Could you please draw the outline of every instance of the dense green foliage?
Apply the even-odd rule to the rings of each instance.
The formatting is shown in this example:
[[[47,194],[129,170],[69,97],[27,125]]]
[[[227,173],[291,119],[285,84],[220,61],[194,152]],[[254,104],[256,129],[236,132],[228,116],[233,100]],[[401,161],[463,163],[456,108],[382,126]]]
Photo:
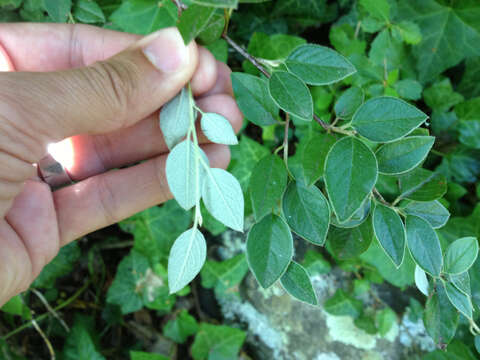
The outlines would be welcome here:
[[[212,142],[233,145],[229,172],[211,168],[195,137],[196,106],[188,86],[162,109],[160,124],[171,152],[167,161],[167,178],[175,200],[143,212],[106,231],[91,235],[97,241],[73,243],[62,249],[58,257],[47,266],[28,292],[15,298],[4,307],[2,326],[12,331],[33,318],[46,324],[60,358],[99,358],[164,359],[176,352],[197,359],[236,359],[247,335],[243,329],[217,324],[198,308],[198,289],[222,298],[239,295],[238,289],[249,269],[264,289],[278,283],[296,299],[322,308],[330,314],[352,316],[356,326],[368,333],[385,335],[401,315],[384,303],[372,308],[363,303],[360,295],[372,285],[385,282],[402,289],[418,287],[409,304],[439,348],[424,359],[474,359],[475,347],[480,348],[480,263],[478,259],[480,228],[480,188],[477,184],[480,173],[480,4],[475,0],[185,0],[182,7],[172,0],[0,0],[0,21],[80,22],[143,35],[164,27],[177,26],[186,42],[196,39],[233,68],[232,83],[238,106],[246,117],[238,142],[228,122],[218,114],[202,114],[201,129]],[[132,315],[155,320],[157,330],[178,345],[165,356],[143,353],[147,344],[129,339],[120,344],[111,340],[123,327],[132,330]],[[327,272],[336,266],[355,279],[353,287],[340,289],[323,304],[319,304],[310,278]],[[218,245],[226,228],[248,232],[244,252],[225,259],[210,250]],[[15,331],[0,339],[0,357],[23,358]],[[69,317],[70,333],[63,332],[60,323],[43,308],[35,289]],[[310,247],[302,259],[295,254],[295,241],[307,241]],[[188,312],[180,303],[193,298],[196,306]]]

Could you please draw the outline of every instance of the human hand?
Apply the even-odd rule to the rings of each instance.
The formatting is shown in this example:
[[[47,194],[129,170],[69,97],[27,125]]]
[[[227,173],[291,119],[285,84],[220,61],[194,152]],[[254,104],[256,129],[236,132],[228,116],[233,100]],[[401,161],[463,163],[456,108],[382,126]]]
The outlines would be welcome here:
[[[0,56],[3,48],[15,71],[0,74],[0,306],[11,297],[27,289],[44,266],[54,258],[60,247],[88,233],[119,221],[135,213],[171,198],[165,176],[165,163],[168,150],[158,126],[158,109],[169,100],[190,80],[193,92],[204,111],[219,113],[229,119],[237,132],[241,127],[242,117],[234,101],[228,68],[215,60],[209,52],[193,43],[186,47],[176,29],[167,29],[145,38],[83,25],[37,24],[0,24]],[[36,176],[36,165],[47,153],[47,145],[64,139],[71,148],[71,164],[66,164],[70,177],[77,183],[52,192],[50,187]],[[227,146],[207,143],[205,137],[199,136],[213,167],[226,167],[229,161],[229,151]],[[118,170],[113,169],[140,162],[141,164]]]

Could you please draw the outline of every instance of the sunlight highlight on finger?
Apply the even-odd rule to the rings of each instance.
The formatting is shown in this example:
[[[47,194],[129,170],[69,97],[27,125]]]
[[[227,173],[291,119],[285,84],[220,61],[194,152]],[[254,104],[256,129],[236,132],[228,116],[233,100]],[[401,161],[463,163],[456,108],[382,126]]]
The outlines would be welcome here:
[[[48,153],[68,171],[70,171],[74,167],[75,163],[74,149],[73,144],[71,138],[68,138],[60,142],[49,144],[47,148]]]

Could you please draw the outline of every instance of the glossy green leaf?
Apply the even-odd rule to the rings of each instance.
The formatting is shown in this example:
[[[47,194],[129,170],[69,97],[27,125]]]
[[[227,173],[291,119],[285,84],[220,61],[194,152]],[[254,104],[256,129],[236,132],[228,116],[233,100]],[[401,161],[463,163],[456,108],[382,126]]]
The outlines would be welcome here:
[[[198,330],[198,324],[194,317],[189,314],[186,310],[182,310],[175,318],[168,321],[163,328],[163,334],[168,338],[172,340],[178,344],[184,344],[188,337],[195,334]]]
[[[220,326],[202,323],[191,348],[191,353],[194,360],[221,360],[234,359],[238,358],[238,354],[246,337],[246,333],[239,329],[226,326]]]
[[[247,119],[257,125],[262,126],[271,125],[277,123],[277,120],[279,109],[268,93],[268,84],[266,80],[247,74],[234,72],[231,76],[234,93],[238,106]]]
[[[194,0],[192,1],[196,4],[207,6],[223,8],[236,8],[238,4],[238,0]]]
[[[417,216],[425,220],[435,229],[440,228],[446,224],[450,216],[449,212],[439,201],[435,200],[436,201],[424,202],[410,202],[404,207],[402,209],[406,214],[413,215]]]
[[[415,80],[409,79],[405,79],[396,82],[393,87],[401,98],[409,100],[420,100],[422,93],[422,85]]]
[[[297,182],[292,182],[287,188],[283,197],[283,211],[287,222],[291,229],[300,236],[314,244],[319,245],[323,245],[326,239],[330,221],[330,209],[327,201],[321,191],[313,185],[308,187],[301,183]]]
[[[366,11],[373,17],[377,19],[385,21],[389,21],[390,15],[390,6],[387,0],[360,0],[359,3],[362,8]]]
[[[247,242],[247,258],[250,268],[258,281],[263,288],[268,288],[280,278],[286,270],[293,256],[293,239],[288,225],[278,216],[271,214],[266,216],[259,222],[252,227],[248,235]]]
[[[426,272],[434,276],[439,276],[442,268],[443,262],[442,252],[437,234],[428,222],[419,217],[412,215],[408,215],[406,218],[406,230],[408,247],[413,258],[418,265]]]
[[[330,314],[336,316],[350,316],[356,318],[362,313],[363,307],[363,303],[346,293],[342,289],[338,289],[334,295],[325,301],[324,306],[324,310]]]
[[[381,204],[377,204],[373,213],[373,224],[375,235],[382,247],[397,267],[399,267],[403,261],[405,251],[406,235],[403,223],[397,212],[390,208]]]
[[[378,176],[377,165],[377,161],[372,151],[361,141],[353,137],[345,137],[337,142],[330,150],[327,156],[325,164],[325,180],[327,192],[334,211],[339,222],[344,222],[350,219],[353,215],[361,206],[374,187]]]
[[[396,140],[410,133],[424,122],[428,118],[425,114],[413,106],[397,98],[389,97],[377,97],[369,100],[362,105],[353,116],[352,125],[361,135],[372,141],[379,142],[388,142]]]
[[[223,169],[215,168],[208,170],[202,191],[202,198],[208,211],[219,221],[225,225],[237,231],[243,232],[244,222],[244,199],[242,190],[238,181],[235,177]]]
[[[292,296],[297,299],[312,305],[317,305],[318,301],[314,290],[308,274],[304,268],[296,262],[292,261],[285,272],[281,277],[280,281],[285,290]]]
[[[274,101],[282,110],[307,121],[311,121],[313,117],[313,102],[312,97],[308,88],[298,77],[290,73],[283,71],[275,71],[269,80],[268,85],[269,92]]]
[[[468,270],[472,266],[476,259],[478,255],[479,247],[477,238],[473,237],[465,237],[457,240],[450,244],[447,249],[445,253],[444,264],[444,271],[450,274],[454,275],[462,273]]]
[[[331,224],[336,227],[343,228],[353,228],[358,226],[364,222],[369,217],[372,207],[372,202],[370,198],[367,198],[362,205],[354,214],[348,221],[341,223],[340,224],[334,215],[331,219]]]
[[[277,155],[268,155],[259,161],[253,170],[250,179],[250,183],[249,187],[252,206],[255,218],[258,222],[263,216],[272,212],[278,206],[287,185],[288,174],[284,163]]]
[[[230,259],[218,262],[213,260],[207,260],[201,272],[201,283],[204,288],[214,288],[217,293],[221,293],[226,291],[239,284],[242,280],[248,271],[248,265],[244,254],[240,254]]]
[[[221,115],[214,113],[203,113],[201,121],[201,127],[202,131],[209,140],[215,143],[230,145],[234,145],[238,144],[238,141],[234,131],[230,123],[226,118]]]
[[[44,7],[51,19],[55,22],[63,23],[66,22],[72,6],[72,0],[43,0]]]
[[[111,14],[110,20],[123,31],[138,34],[145,35],[160,29],[168,27],[175,26],[178,18],[178,9],[172,1],[162,2],[162,6],[158,6],[158,2],[153,2],[149,0],[125,0],[120,7]]]
[[[480,149],[480,140],[478,136],[480,132],[480,120],[461,120],[458,129],[460,134],[459,141],[466,146],[473,149]]]
[[[451,304],[447,296],[444,288],[442,284],[438,284],[435,291],[427,300],[423,319],[427,332],[436,343],[448,344],[452,339],[455,334],[457,327],[459,318],[458,313]]]
[[[311,85],[327,85],[339,81],[356,72],[355,67],[344,57],[332,49],[323,46],[312,44],[298,45],[286,59],[285,64],[290,72],[298,76],[303,81]]]
[[[208,165],[208,159],[203,151],[189,140],[185,140],[175,146],[168,156],[166,164],[166,177],[170,190],[177,201],[186,211],[194,206],[200,197],[203,185],[206,178],[206,173],[204,168],[199,161],[194,160],[198,154]],[[197,187],[197,177],[199,182]]]
[[[439,199],[447,192],[447,181],[444,175],[432,172],[428,170],[420,168],[417,168],[412,171],[399,177],[400,194],[399,198],[405,198],[416,201],[427,202]]]
[[[22,295],[16,295],[9,300],[0,308],[0,312],[3,312],[8,314],[20,316],[23,320],[30,320],[32,317],[32,313],[29,307],[25,303],[21,296]]]
[[[87,0],[78,0],[75,4],[73,9],[73,13],[76,19],[84,23],[102,23],[106,20],[102,10],[96,2]]]
[[[429,290],[429,285],[427,277],[425,272],[417,265],[415,267],[415,284],[419,291],[423,293],[426,296],[428,296]]]
[[[174,97],[171,101],[164,105],[159,115],[160,127],[167,146],[171,149],[181,141],[186,136],[190,126],[191,116],[193,116],[192,110],[192,106],[190,103],[190,96],[187,88],[183,88],[178,95]]]
[[[204,264],[206,257],[206,242],[204,236],[199,230],[193,228],[186,231],[177,238],[170,251],[168,262],[168,281],[170,292],[170,294],[180,291],[191,281],[192,281],[199,272]]]
[[[371,219],[368,219],[360,225],[354,228],[342,228],[330,227],[327,244],[332,253],[341,260],[354,258],[365,252],[371,244],[374,237],[374,233]]]
[[[304,180],[307,185],[313,185],[324,173],[326,156],[336,141],[335,137],[329,134],[319,134],[309,140],[303,149],[301,163],[303,176]]]
[[[379,172],[385,174],[393,175],[407,172],[418,166],[426,157],[433,145],[435,140],[435,137],[425,136],[412,136],[383,145],[375,153],[378,163]]]
[[[463,273],[455,275],[448,275],[448,280],[459,290],[468,296],[471,296],[471,291],[470,276],[468,271]]]
[[[473,306],[470,297],[456,288],[454,285],[449,282],[444,283],[446,293],[448,298],[453,306],[463,315],[468,319],[472,319],[473,315]]]
[[[195,4],[191,4],[185,11],[183,11],[179,22],[177,26],[184,40],[185,44],[189,43],[193,40],[203,31],[207,28],[216,11],[215,7],[208,7]]]
[[[336,115],[338,118],[347,120],[352,118],[356,110],[360,107],[364,100],[364,93],[362,89],[358,87],[354,86],[345,91],[338,99],[335,104],[334,108]]]

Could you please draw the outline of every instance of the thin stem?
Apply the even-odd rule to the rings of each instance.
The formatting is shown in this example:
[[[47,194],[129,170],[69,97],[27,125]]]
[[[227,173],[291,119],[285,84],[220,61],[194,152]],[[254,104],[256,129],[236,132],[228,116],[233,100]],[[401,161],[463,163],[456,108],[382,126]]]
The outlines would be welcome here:
[[[195,108],[203,114],[194,104],[193,97],[190,84],[188,88],[189,93],[190,111],[190,123],[189,132],[192,136],[195,152],[195,194],[196,200],[194,220],[193,228],[196,229],[198,225],[202,226],[202,219],[200,207],[200,189],[199,166],[199,161],[200,157],[198,140],[197,135],[195,129],[195,125],[194,110]]]
[[[378,199],[381,203],[387,206],[391,207],[391,205],[387,202],[376,188],[373,188],[373,193]]]
[[[286,118],[284,131],[283,152],[283,158],[287,172],[290,178],[294,178],[289,169],[288,165],[288,161],[289,145],[288,136],[290,120],[290,115],[289,113],[285,113],[285,118]]]
[[[50,354],[50,358],[53,360],[57,359],[56,358],[55,352],[52,345],[50,341],[38,324],[35,320],[36,319],[32,319],[32,324],[35,329],[40,335],[44,341],[47,347]]]
[[[37,296],[47,309],[60,323],[67,332],[67,333],[71,331],[70,330],[66,323],[64,321],[59,315],[50,305],[43,295],[37,290],[35,289],[30,290]]]
[[[446,154],[434,149],[431,149],[430,152],[438,156],[443,157],[447,157],[447,154]]]

